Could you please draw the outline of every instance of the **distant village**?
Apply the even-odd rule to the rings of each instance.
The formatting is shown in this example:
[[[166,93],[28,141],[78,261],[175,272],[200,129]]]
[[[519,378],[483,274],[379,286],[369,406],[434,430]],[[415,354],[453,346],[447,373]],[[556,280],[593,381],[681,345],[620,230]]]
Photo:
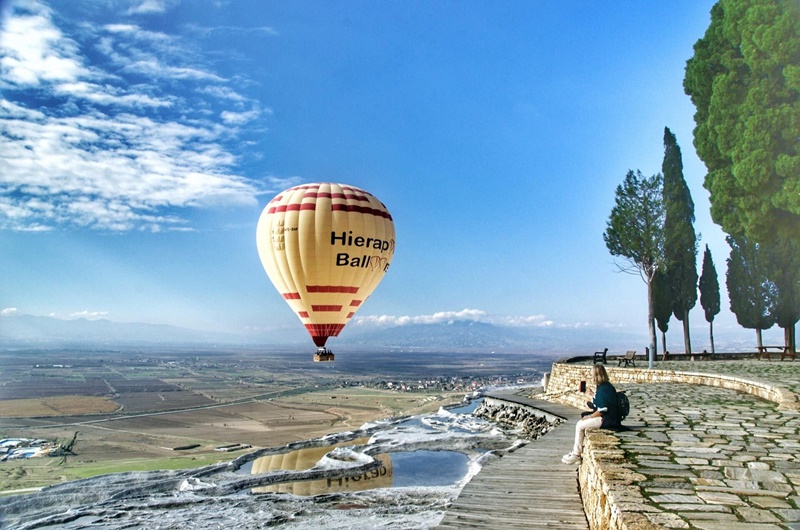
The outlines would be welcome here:
[[[340,387],[344,388],[351,387],[366,387],[401,392],[462,392],[469,393],[490,387],[516,385],[535,384],[541,382],[541,374],[533,372],[510,375],[473,376],[444,376],[428,379],[386,381],[386,380],[353,381],[351,380],[340,383]]]

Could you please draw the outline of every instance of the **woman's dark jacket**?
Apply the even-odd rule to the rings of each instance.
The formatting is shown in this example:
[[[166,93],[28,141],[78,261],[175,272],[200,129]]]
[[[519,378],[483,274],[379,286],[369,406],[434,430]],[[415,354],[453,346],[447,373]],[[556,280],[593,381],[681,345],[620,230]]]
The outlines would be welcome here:
[[[617,427],[621,424],[619,412],[616,388],[609,382],[604,382],[597,387],[593,401],[598,410],[602,415],[602,421],[601,428]]]

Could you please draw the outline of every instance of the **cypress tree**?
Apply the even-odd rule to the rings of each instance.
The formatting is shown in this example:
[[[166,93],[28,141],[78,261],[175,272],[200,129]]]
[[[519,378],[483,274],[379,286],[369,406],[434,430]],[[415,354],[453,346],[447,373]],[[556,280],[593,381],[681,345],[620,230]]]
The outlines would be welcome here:
[[[654,316],[658,328],[661,332],[662,342],[662,353],[666,354],[667,350],[666,343],[666,333],[669,327],[669,323],[672,313],[672,302],[668,279],[665,272],[659,271],[655,274],[653,281],[654,299]]]
[[[663,192],[663,199],[665,211],[664,236],[664,259],[671,292],[673,313],[683,324],[685,352],[689,355],[692,351],[689,328],[689,312],[697,302],[697,287],[698,277],[696,264],[697,256],[697,242],[693,224],[695,217],[692,197],[684,178],[681,151],[674,134],[665,126],[664,135],[664,156],[662,167],[664,181]]]
[[[704,310],[705,317],[710,327],[710,336],[711,352],[715,353],[713,322],[714,318],[720,311],[720,290],[717,273],[709,247],[706,244],[705,248],[702,266],[702,272],[699,281],[700,299],[701,305]]]

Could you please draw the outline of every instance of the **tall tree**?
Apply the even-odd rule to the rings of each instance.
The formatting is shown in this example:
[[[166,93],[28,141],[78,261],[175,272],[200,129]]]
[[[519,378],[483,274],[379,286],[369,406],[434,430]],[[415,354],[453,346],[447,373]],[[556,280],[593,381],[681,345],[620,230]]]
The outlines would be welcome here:
[[[776,321],[774,312],[777,293],[775,288],[768,278],[768,269],[764,253],[759,244],[745,238],[735,238],[729,235],[726,239],[731,249],[730,256],[727,261],[727,274],[726,281],[730,302],[731,311],[736,315],[737,321],[743,327],[756,330],[758,348],[762,346],[762,330],[770,328]]]
[[[711,9],[711,22],[705,34],[694,46],[694,55],[687,63],[684,88],[696,107],[694,136],[696,151],[708,169],[704,184],[710,193],[712,218],[730,235],[763,245],[769,251],[772,270],[770,274],[778,293],[776,315],[785,331],[786,345],[795,348],[794,328],[800,308],[800,297],[794,295],[796,280],[791,277],[798,268],[796,241],[800,240],[800,143],[797,138],[800,124],[800,4],[797,0],[720,0]]]
[[[713,260],[709,247],[706,244],[705,248],[702,266],[702,272],[699,280],[700,300],[706,319],[709,324],[710,336],[711,352],[715,354],[715,348],[713,326],[714,317],[720,312],[720,290],[717,272]]]
[[[669,327],[669,321],[672,315],[672,300],[669,285],[669,281],[665,272],[659,270],[655,275],[653,279],[654,311],[654,316],[658,328],[661,332],[662,342],[662,353],[666,354],[667,350],[666,343],[666,333]]]
[[[697,303],[697,240],[693,225],[695,218],[693,200],[683,175],[683,167],[681,151],[674,134],[665,126],[664,133],[664,156],[662,164],[663,180],[663,198],[665,210],[664,232],[665,236],[664,249],[664,259],[671,292],[673,315],[683,323],[684,347],[687,354],[692,352],[689,325],[689,312]]]
[[[710,193],[712,219],[728,234],[763,243],[773,240],[794,241],[800,239],[800,143],[797,136],[800,122],[800,4],[797,0],[720,0],[712,7],[710,24],[705,34],[694,46],[694,55],[687,63],[683,87],[696,107],[694,137],[696,151],[708,169],[704,184]]]
[[[617,187],[615,201],[603,237],[607,247],[612,255],[624,258],[627,263],[617,265],[620,271],[639,275],[647,285],[648,323],[650,337],[649,356],[649,366],[653,367],[656,349],[656,337],[654,319],[653,277],[662,265],[664,240],[664,231],[663,180],[660,173],[647,178],[639,171],[635,172],[629,170],[623,183]]]

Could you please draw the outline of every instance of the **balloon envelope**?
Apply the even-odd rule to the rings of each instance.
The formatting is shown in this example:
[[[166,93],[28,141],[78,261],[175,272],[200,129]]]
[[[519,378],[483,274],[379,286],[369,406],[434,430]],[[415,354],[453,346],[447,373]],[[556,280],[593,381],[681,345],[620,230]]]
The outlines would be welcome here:
[[[368,192],[348,185],[329,183],[314,183],[297,186],[283,191],[270,201],[261,214],[257,228],[257,246],[260,258],[268,276],[284,299],[304,324],[316,345],[323,349],[329,336],[337,336],[357,310],[383,278],[390,265],[395,250],[395,232],[392,218],[384,204]]]

